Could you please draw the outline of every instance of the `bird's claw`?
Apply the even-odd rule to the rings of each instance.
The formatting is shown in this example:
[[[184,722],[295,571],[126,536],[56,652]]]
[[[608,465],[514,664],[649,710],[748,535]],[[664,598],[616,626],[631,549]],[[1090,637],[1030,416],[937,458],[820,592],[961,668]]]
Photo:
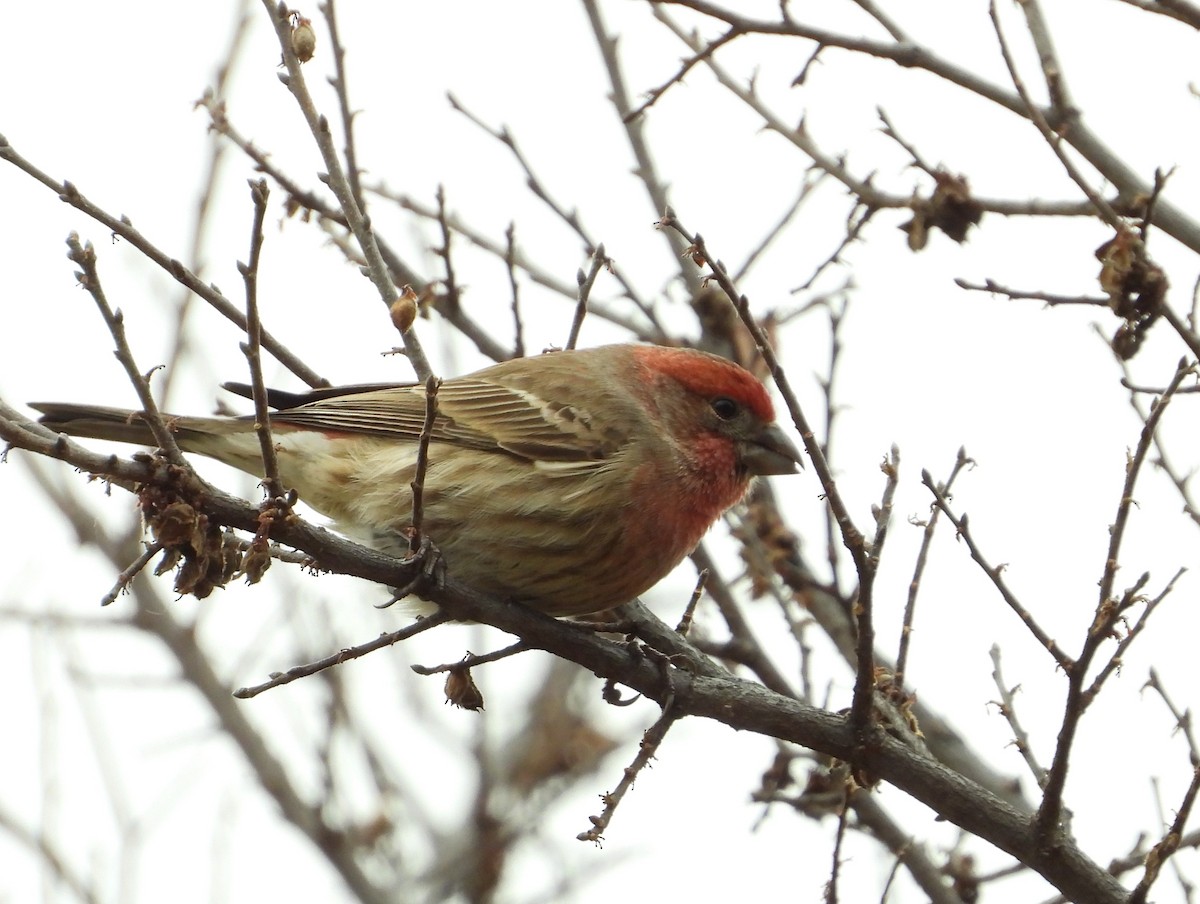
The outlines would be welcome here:
[[[407,596],[415,594],[421,596],[423,591],[444,588],[447,569],[445,559],[439,548],[427,536],[422,536],[416,549],[400,561],[405,566],[419,566],[418,571],[410,581],[401,587],[393,588],[393,595],[389,600],[377,606],[377,608],[386,608]]]

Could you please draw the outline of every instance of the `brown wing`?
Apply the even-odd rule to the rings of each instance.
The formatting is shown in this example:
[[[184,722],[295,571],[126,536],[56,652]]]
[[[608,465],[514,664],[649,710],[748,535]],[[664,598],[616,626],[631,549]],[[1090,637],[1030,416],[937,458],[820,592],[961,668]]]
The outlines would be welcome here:
[[[544,461],[605,461],[621,449],[628,437],[623,430],[599,426],[586,411],[554,398],[545,398],[527,389],[505,383],[467,377],[445,382],[439,394],[439,411],[451,418],[457,428],[488,436],[499,448],[522,457]]]
[[[604,461],[620,449],[626,438],[624,432],[596,427],[587,413],[567,404],[544,399],[526,390],[477,377],[469,376],[444,381],[438,393],[438,412],[430,439],[472,448],[501,451],[526,458],[561,462]],[[326,431],[376,435],[416,442],[419,438],[425,418],[426,398],[423,386],[411,385],[368,390],[354,386],[348,395],[329,395],[330,390],[320,390],[321,396],[273,414],[272,421]]]

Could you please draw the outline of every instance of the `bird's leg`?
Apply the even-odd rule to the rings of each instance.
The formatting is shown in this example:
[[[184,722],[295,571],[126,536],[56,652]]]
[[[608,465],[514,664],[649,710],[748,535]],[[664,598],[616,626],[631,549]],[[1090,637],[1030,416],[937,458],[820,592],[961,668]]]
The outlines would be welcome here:
[[[438,547],[427,536],[422,535],[415,549],[402,559],[402,564],[406,566],[418,566],[418,571],[410,581],[401,587],[393,588],[393,597],[376,608],[385,608],[412,594],[422,596],[422,591],[430,589],[441,589],[445,586],[446,563],[443,555]]]

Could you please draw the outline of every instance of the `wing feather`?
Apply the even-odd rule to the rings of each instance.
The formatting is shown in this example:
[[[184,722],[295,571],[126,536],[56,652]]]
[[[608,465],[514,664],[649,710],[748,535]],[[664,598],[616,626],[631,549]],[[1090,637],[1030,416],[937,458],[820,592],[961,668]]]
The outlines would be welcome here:
[[[620,450],[627,438],[623,432],[596,428],[587,413],[571,405],[542,398],[529,390],[478,376],[468,376],[444,381],[438,393],[438,412],[431,434],[431,440],[476,449],[498,451],[537,461],[604,463]],[[366,390],[356,387],[350,394],[332,395],[330,390],[321,390],[321,395],[273,414],[273,422],[332,432],[364,434],[417,442],[424,422],[426,403],[424,387],[414,384]]]

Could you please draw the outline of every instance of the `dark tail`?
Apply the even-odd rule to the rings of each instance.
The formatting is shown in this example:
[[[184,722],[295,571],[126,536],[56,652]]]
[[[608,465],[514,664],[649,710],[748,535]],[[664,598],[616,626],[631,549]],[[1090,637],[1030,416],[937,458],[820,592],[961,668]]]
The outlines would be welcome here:
[[[151,431],[139,412],[123,409],[68,403],[48,403],[38,402],[29,405],[43,414],[39,422],[51,430],[73,436],[116,441],[149,446],[157,445]],[[172,419],[168,416],[167,421],[169,425]]]

